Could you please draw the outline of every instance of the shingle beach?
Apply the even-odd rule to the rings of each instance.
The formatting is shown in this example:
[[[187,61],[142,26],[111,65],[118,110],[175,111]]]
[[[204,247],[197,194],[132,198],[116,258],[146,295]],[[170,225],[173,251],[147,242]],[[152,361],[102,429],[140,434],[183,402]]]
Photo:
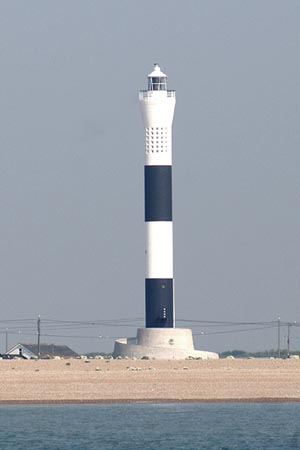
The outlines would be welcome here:
[[[72,359],[68,360],[0,360],[1,387],[0,392],[0,403],[44,403],[115,402],[158,401],[300,401],[300,360],[259,359],[245,360],[239,359],[231,360],[227,359],[211,361],[188,360],[184,361],[166,361],[144,360],[140,361],[124,360],[85,360]]]

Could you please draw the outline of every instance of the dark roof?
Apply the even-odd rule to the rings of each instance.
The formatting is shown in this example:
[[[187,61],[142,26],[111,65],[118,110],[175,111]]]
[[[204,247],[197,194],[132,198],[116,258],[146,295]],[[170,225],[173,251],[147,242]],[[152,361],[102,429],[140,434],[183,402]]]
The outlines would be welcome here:
[[[67,346],[66,345],[48,344],[40,344],[40,356],[43,357],[51,356],[71,357],[75,357],[79,355]],[[26,348],[33,353],[37,355],[38,355],[38,346],[37,344],[33,344],[19,343],[19,345],[21,345]]]

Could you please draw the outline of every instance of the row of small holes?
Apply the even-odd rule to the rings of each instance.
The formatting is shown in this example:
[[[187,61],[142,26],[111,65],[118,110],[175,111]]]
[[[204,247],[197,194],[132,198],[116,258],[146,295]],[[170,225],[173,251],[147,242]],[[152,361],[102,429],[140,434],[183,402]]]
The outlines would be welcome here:
[[[162,152],[168,152],[169,148],[168,147],[168,128],[158,127],[151,127],[147,129],[146,130],[146,151],[147,153]]]

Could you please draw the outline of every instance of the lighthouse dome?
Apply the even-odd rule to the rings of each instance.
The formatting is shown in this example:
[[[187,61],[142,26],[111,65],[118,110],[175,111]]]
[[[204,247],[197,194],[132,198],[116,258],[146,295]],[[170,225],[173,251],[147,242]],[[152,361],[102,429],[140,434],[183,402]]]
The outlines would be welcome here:
[[[154,69],[148,76],[148,91],[159,91],[163,90],[163,91],[167,90],[167,75],[162,72],[158,64],[154,64]]]

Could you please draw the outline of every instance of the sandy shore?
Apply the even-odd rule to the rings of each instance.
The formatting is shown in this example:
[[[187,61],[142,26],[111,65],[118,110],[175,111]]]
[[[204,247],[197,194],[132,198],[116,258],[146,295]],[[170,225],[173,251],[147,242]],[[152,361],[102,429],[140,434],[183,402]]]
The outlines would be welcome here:
[[[0,360],[0,403],[105,402],[146,401],[300,401],[300,360],[269,360],[263,359],[241,360],[191,361],[149,361],[105,360],[72,360],[42,360],[38,361],[14,360]]]

